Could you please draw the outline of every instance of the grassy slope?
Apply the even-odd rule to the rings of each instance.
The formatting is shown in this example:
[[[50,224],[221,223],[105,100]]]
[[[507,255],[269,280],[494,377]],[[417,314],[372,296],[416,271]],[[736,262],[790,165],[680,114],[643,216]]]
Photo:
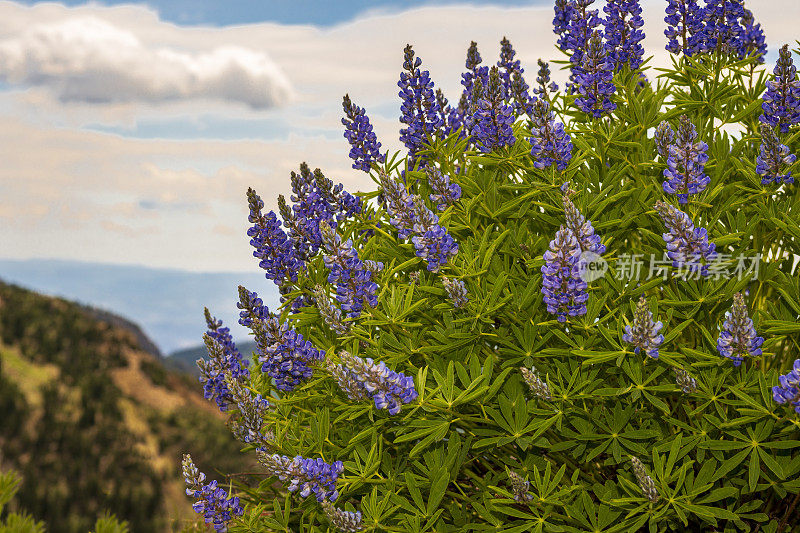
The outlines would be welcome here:
[[[85,531],[83,524],[95,517],[81,515],[96,504],[87,504],[80,511],[67,504],[76,498],[97,500],[96,506],[115,505],[114,513],[132,521],[133,531],[172,530],[195,517],[183,490],[179,469],[181,452],[190,451],[200,467],[222,457],[226,471],[247,469],[218,409],[203,399],[197,379],[164,368],[160,359],[140,349],[131,333],[100,323],[75,305],[0,283],[0,376],[20,390],[21,402],[27,405],[24,423],[12,434],[4,434],[0,440],[3,460],[26,475],[29,489],[21,491],[20,506],[50,521],[49,531]],[[127,476],[105,465],[121,454],[130,461],[124,472],[132,471],[148,480],[156,480],[155,492],[137,492],[126,487]],[[43,495],[34,482],[40,475],[65,495],[55,502]],[[69,484],[71,468],[65,467],[56,474],[51,466],[75,461],[75,470],[89,478],[79,485]],[[54,522],[48,512],[63,502],[76,516]],[[82,437],[98,447],[87,451]],[[77,485],[86,493],[68,494]],[[104,496],[118,487],[112,501]],[[154,512],[136,506],[155,505]],[[98,468],[97,480],[91,477],[93,468]],[[103,438],[91,438],[95,431]],[[54,427],[53,436],[44,434]]]

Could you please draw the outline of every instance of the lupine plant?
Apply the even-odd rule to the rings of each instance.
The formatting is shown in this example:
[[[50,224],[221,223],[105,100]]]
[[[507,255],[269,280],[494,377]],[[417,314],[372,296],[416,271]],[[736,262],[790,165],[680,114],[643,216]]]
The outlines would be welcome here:
[[[232,531],[533,532],[797,531],[800,493],[800,194],[792,179],[800,142],[800,85],[788,45],[781,48],[777,66],[764,65],[764,35],[752,12],[737,0],[668,0],[664,46],[671,55],[670,69],[649,68],[642,52],[642,12],[638,0],[555,0],[554,32],[571,80],[560,93],[550,80],[549,63],[541,59],[534,91],[522,80],[523,66],[536,58],[517,58],[508,39],[501,43],[498,63],[484,62],[474,41],[469,47],[458,106],[451,106],[410,46],[398,55],[402,154],[382,153],[365,112],[345,97],[343,122],[354,168],[368,172],[377,187],[353,196],[304,164],[292,177],[291,203],[279,198],[280,219],[250,190],[250,239],[267,279],[281,287],[281,304],[270,311],[250,288],[239,289],[240,322],[256,337],[256,353],[238,355],[226,329],[209,315],[204,381],[208,397],[226,408],[234,430],[260,466],[232,478],[238,502],[216,485],[204,492],[197,474],[185,467],[199,513]]]

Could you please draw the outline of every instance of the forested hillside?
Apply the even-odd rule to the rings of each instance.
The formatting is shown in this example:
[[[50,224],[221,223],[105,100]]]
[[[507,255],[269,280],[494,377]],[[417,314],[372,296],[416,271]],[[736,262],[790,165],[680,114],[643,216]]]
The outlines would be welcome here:
[[[179,468],[180,453],[190,448],[196,461],[208,471],[235,472],[247,467],[237,452],[239,447],[215,407],[204,400],[196,378],[165,369],[163,363],[131,328],[120,327],[121,319],[107,320],[108,316],[61,299],[51,298],[0,282],[0,413],[0,467],[14,469],[24,477],[15,505],[47,523],[50,532],[87,532],[105,510],[129,521],[133,532],[171,531],[184,527],[195,519],[184,493]]]

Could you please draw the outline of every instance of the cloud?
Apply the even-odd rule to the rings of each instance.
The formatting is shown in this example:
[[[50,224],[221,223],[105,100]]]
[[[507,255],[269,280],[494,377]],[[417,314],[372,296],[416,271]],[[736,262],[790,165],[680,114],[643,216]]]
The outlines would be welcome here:
[[[147,44],[132,31],[95,16],[77,15],[59,21],[35,24],[17,35],[0,41],[0,78],[11,84],[48,87],[64,102],[108,103],[123,102],[142,102],[155,103],[193,99],[209,99],[243,103],[257,109],[286,105],[293,93],[290,82],[281,69],[263,52],[236,45],[224,45],[202,52],[194,51],[188,52],[175,47]]]
[[[0,92],[0,251],[0,257],[55,257],[204,270],[238,270],[254,264],[246,233],[247,208],[244,195],[248,186],[255,187],[272,210],[278,193],[289,193],[289,172],[304,160],[352,192],[374,186],[365,174],[351,169],[346,140],[342,137],[341,98],[348,91],[356,103],[366,107],[384,149],[399,150],[397,82],[405,43],[412,43],[437,85],[457,102],[466,49],[471,39],[477,40],[486,65],[495,63],[504,34],[514,43],[530,84],[536,78],[536,58],[560,58],[552,31],[552,7],[501,8],[450,5],[368,16],[327,28],[269,23],[223,27],[181,26],[162,21],[156,12],[141,5],[68,7],[54,3],[23,4],[0,1],[0,72],[33,88]],[[264,103],[245,91],[215,97],[222,89],[190,75],[186,71],[219,72],[225,56],[219,50],[248,50],[236,55],[238,68],[252,78],[259,69],[254,66],[265,56],[252,50],[268,50],[277,71],[292,81],[288,105],[256,110],[227,102]],[[772,0],[749,4],[764,27],[771,51],[795,37],[800,4],[797,0]],[[644,0],[647,53],[655,55],[650,66],[666,65],[663,0]],[[83,100],[66,101],[68,82],[81,89]],[[268,84],[235,83],[219,73],[235,92]],[[194,89],[184,94],[173,87],[188,85]],[[81,75],[95,81],[82,88]],[[553,66],[560,81],[567,75]],[[112,103],[90,103],[103,100],[93,90]]]

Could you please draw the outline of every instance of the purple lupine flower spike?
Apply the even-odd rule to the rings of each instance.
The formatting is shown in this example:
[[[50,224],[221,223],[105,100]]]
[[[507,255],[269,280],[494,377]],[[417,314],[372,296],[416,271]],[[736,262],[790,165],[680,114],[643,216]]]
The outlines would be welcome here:
[[[614,65],[614,70],[619,72],[626,63],[632,71],[638,69],[642,64],[644,53],[642,42],[645,36],[642,30],[644,23],[642,16],[642,10],[639,0],[608,0],[604,10],[607,16],[604,22],[606,39],[606,48],[609,54],[609,58]]]
[[[238,497],[229,497],[227,491],[217,486],[217,481],[212,481],[205,485],[201,485],[205,479],[205,475],[197,470],[189,454],[184,454],[182,462],[182,472],[187,485],[186,494],[196,500],[192,507],[195,512],[202,515],[206,524],[213,525],[215,531],[222,533],[226,532],[228,523],[236,516],[242,516],[244,512]]]
[[[436,203],[438,211],[443,211],[450,205],[454,204],[461,196],[461,189],[459,185],[450,181],[450,176],[445,174],[439,169],[433,165],[427,165],[425,170],[429,185],[434,193],[429,195],[430,200]]]
[[[569,10],[570,20],[566,31],[560,34],[559,48],[570,55],[571,69],[570,80],[573,84],[568,86],[571,92],[577,91],[580,77],[585,71],[584,62],[590,39],[602,22],[597,9],[589,9],[595,0],[570,0],[571,6]]]
[[[642,350],[648,356],[654,359],[658,359],[659,355],[659,347],[663,342],[664,336],[659,333],[663,325],[660,321],[654,323],[652,313],[644,296],[641,296],[638,302],[634,316],[633,324],[625,327],[624,341],[634,346],[634,352],[638,355]]]
[[[537,87],[533,89],[533,93],[538,97],[549,101],[548,91],[550,92],[554,92],[558,91],[558,85],[554,82],[551,81],[551,74],[549,64],[541,59],[538,59],[539,70],[537,74]]]
[[[311,170],[306,163],[301,163],[299,173],[292,172],[290,176],[292,187],[292,194],[290,198],[293,203],[290,209],[283,197],[279,196],[279,208],[298,258],[305,260],[316,255],[322,243],[319,225],[323,220],[334,226],[343,219],[362,212],[361,199],[343,190],[342,184],[334,185],[332,181],[326,178],[320,169]]]
[[[580,276],[579,262],[580,258],[580,249],[576,238],[571,229],[562,226],[556,234],[555,238],[550,242],[549,249],[544,255],[545,264],[541,268],[543,279],[542,285],[543,300],[547,307],[548,312],[556,315],[559,322],[566,322],[568,316],[580,316],[586,313],[586,302],[589,296],[586,292],[587,284]]]
[[[472,41],[468,49],[465,63],[466,71],[462,75],[462,79],[461,83],[464,88],[462,96],[462,101],[459,102],[459,108],[461,111],[462,121],[466,119],[469,112],[478,103],[473,101],[474,85],[477,80],[483,88],[488,84],[489,66],[481,66],[482,60],[476,41]]]
[[[779,376],[779,385],[772,387],[773,397],[774,401],[780,404],[788,404],[794,407],[795,412],[800,414],[800,359],[794,360],[793,368],[789,373]]]
[[[600,236],[596,235],[592,223],[582,215],[566,193],[563,197],[563,203],[565,214],[565,226],[571,230],[576,239],[581,253],[588,251],[601,256],[607,249],[601,242]]]
[[[697,383],[696,379],[691,376],[688,372],[682,369],[678,368],[673,368],[676,375],[676,385],[680,388],[683,393],[688,394],[695,392],[697,389]]]
[[[272,378],[278,390],[290,392],[313,376],[313,370],[310,365],[314,362],[324,359],[325,353],[318,350],[298,332],[285,323],[281,323],[278,317],[270,312],[256,294],[240,286],[239,291],[240,300],[237,306],[240,310],[240,323],[251,329],[254,334],[258,360],[262,365],[261,370]]]
[[[530,482],[512,470],[508,470],[507,473],[510,484],[513,497],[516,502],[521,503],[528,502],[534,499],[534,495],[529,492],[530,486]]]
[[[200,381],[203,385],[205,399],[215,400],[220,410],[224,412],[230,408],[232,401],[225,375],[229,374],[234,380],[242,381],[249,377],[248,361],[244,359],[233,341],[229,328],[223,327],[222,321],[212,317],[208,309],[206,307],[205,316],[208,328],[206,335],[206,346],[210,357],[208,361],[197,361],[200,369]]]
[[[658,155],[665,161],[669,155],[670,146],[675,142],[676,136],[675,132],[667,121],[662,121],[657,127],[654,134],[654,139]]]
[[[676,136],[675,143],[669,146],[667,161],[667,167],[662,174],[666,179],[663,183],[663,191],[668,194],[676,194],[680,204],[687,204],[689,194],[700,194],[710,182],[710,177],[704,173],[705,164],[709,158],[707,154],[708,145],[702,141],[695,142],[697,135],[695,127],[686,116],[682,114]]]
[[[524,71],[519,60],[514,58],[516,54],[510,41],[505,36],[501,42],[501,48],[500,59],[497,64],[502,82],[502,86],[503,99],[507,102],[513,101],[516,114],[520,116],[526,114],[530,114],[532,101],[529,91],[529,86],[523,77]]]
[[[323,320],[336,334],[343,335],[349,331],[350,324],[343,321],[341,310],[335,306],[328,295],[327,290],[320,286],[316,286],[313,293],[316,306]]]
[[[425,205],[420,196],[414,195],[408,208],[414,211],[414,217],[415,223],[413,227],[415,235],[410,238],[414,246],[416,255],[426,261],[428,271],[436,272],[444,265],[458,252],[458,245],[445,228],[438,224],[438,217],[429,209]]]
[[[702,34],[702,51],[709,53],[716,51],[740,57],[744,57],[743,50],[745,30],[740,21],[745,14],[741,0],[707,0],[703,11],[705,23]]]
[[[473,117],[474,124],[471,133],[476,144],[482,152],[490,152],[503,147],[513,145],[515,141],[512,126],[515,120],[514,111],[512,107],[504,103],[503,99],[502,88],[498,67],[492,67],[489,76],[489,83],[485,90],[483,98],[478,102],[477,109]]]
[[[449,104],[447,99],[441,89],[437,88],[435,94],[437,105],[442,123],[442,127],[445,135],[449,135],[458,131],[462,124],[460,113],[458,108],[454,108]],[[464,137],[463,131],[461,137]]]
[[[329,269],[328,282],[336,284],[336,294],[342,310],[346,313],[349,318],[357,318],[361,313],[365,302],[371,307],[375,307],[377,303],[377,284],[373,281],[374,273],[366,267],[353,246],[352,240],[343,241],[330,225],[323,221],[320,225],[325,252],[324,259],[325,266]]]
[[[368,397],[372,399],[377,409],[386,409],[391,416],[400,413],[402,404],[408,404],[418,397],[412,377],[388,369],[383,362],[375,362],[370,358],[363,359],[342,350],[340,354],[341,364],[330,366],[333,375],[342,389],[352,401],[365,401]]]
[[[270,444],[274,437],[271,432],[264,433],[262,429],[264,425],[264,414],[271,408],[268,400],[259,394],[253,395],[242,383],[232,378],[228,373],[226,377],[231,395],[239,412],[238,418],[229,421],[234,436],[244,443],[264,446]]]
[[[372,163],[385,163],[385,155],[380,153],[381,144],[373,131],[373,127],[365,113],[365,109],[353,104],[348,94],[343,97],[343,108],[345,115],[341,122],[345,127],[344,136],[352,146],[349,155],[354,162],[352,168],[370,172]]]
[[[664,33],[669,40],[665,50],[677,55],[682,52],[689,57],[702,51],[704,20],[704,13],[703,8],[699,6],[697,0],[668,0],[668,5],[666,9],[666,16],[664,20],[668,26]]]
[[[766,82],[767,89],[763,96],[762,108],[763,112],[759,119],[763,123],[778,129],[780,133],[787,133],[790,127],[800,123],[800,81],[788,45],[784,45],[780,50],[778,59],[774,71],[773,79]]]
[[[398,82],[399,94],[402,101],[400,122],[406,125],[400,132],[400,139],[409,150],[409,156],[412,163],[425,159],[417,154],[429,143],[429,139],[438,133],[443,124],[434,89],[434,85],[427,70],[420,70],[422,62],[420,58],[415,56],[411,45],[407,45],[404,51],[403,71]]]
[[[314,459],[297,456],[293,458],[276,454],[271,454],[261,451],[257,451],[257,456],[260,463],[270,475],[277,477],[281,481],[290,481],[287,489],[291,492],[299,491],[300,497],[306,497],[314,493],[318,502],[329,501],[334,501],[339,497],[335,485],[339,475],[343,472],[344,468],[342,461],[336,461],[332,464],[328,464],[321,458]]]
[[[571,28],[572,14],[576,7],[573,0],[556,0],[554,8],[555,15],[553,21],[553,30],[555,34],[559,36],[558,43],[558,47],[565,52],[569,50],[570,40],[569,32]]]
[[[766,124],[761,124],[762,141],[760,147],[760,153],[756,161],[756,173],[763,177],[761,181],[762,185],[768,185],[773,182],[778,185],[785,183],[790,184],[795,182],[791,172],[787,167],[793,164],[796,160],[796,155],[792,154],[788,146],[781,143],[773,128]]]
[[[500,57],[497,63],[501,81],[501,88],[504,99],[508,100],[512,95],[511,89],[512,83],[512,76],[514,72],[524,72],[521,66],[519,59],[515,59],[516,53],[511,42],[507,37],[503,37],[501,44]]]
[[[363,529],[362,520],[362,514],[360,511],[356,512],[344,511],[337,508],[330,502],[326,500],[322,504],[323,509],[327,518],[335,529],[343,533],[357,533]]]
[[[445,229],[438,224],[438,217],[429,209],[425,205],[421,197],[409,194],[402,183],[391,178],[386,173],[380,173],[380,177],[387,211],[390,217],[390,222],[398,231],[398,238],[404,240],[410,237],[415,248],[416,255],[426,261],[428,271],[435,272],[458,252],[458,245]]]
[[[545,99],[539,99],[533,104],[531,136],[528,140],[531,145],[531,155],[534,160],[534,167],[541,169],[548,168],[555,163],[558,170],[562,171],[566,169],[571,159],[573,146],[569,135],[565,132],[563,124],[555,121],[555,113],[550,109],[550,105]]]
[[[456,279],[452,279],[442,275],[442,282],[449,300],[450,300],[455,308],[462,308],[466,306],[469,300],[468,297],[468,292],[466,286],[463,281]]]
[[[749,316],[746,304],[742,293],[735,293],[733,305],[730,311],[726,312],[722,330],[717,341],[717,349],[721,355],[732,360],[735,367],[740,366],[746,356],[757,356],[762,354],[761,346],[764,342],[764,338],[757,336],[752,320]]]
[[[754,17],[752,12],[745,8],[741,22],[744,28],[743,42],[741,48],[742,54],[742,58],[749,56],[755,56],[759,64],[764,63],[767,50],[767,46],[764,33],[760,23],[755,23]]]
[[[655,204],[655,208],[662,219],[668,231],[662,235],[667,249],[667,255],[675,268],[687,267],[691,273],[698,271],[704,276],[708,275],[708,264],[716,258],[715,243],[709,243],[707,229],[696,227],[687,214],[671,205],[660,201]]]
[[[584,112],[595,118],[599,118],[614,111],[617,106],[608,98],[617,91],[612,81],[613,77],[614,65],[608,57],[603,45],[600,31],[595,31],[587,43],[586,50],[581,63],[581,72],[576,78],[577,89],[580,95],[575,101],[576,105]]]
[[[271,280],[277,285],[282,285],[288,281],[297,282],[297,273],[304,268],[304,264],[297,256],[275,213],[271,211],[265,215],[261,213],[264,206],[263,202],[254,189],[249,188],[247,194],[250,211],[248,220],[252,225],[246,233],[251,237],[250,244],[255,250],[252,255],[260,260],[259,266],[266,271],[266,277]]]

